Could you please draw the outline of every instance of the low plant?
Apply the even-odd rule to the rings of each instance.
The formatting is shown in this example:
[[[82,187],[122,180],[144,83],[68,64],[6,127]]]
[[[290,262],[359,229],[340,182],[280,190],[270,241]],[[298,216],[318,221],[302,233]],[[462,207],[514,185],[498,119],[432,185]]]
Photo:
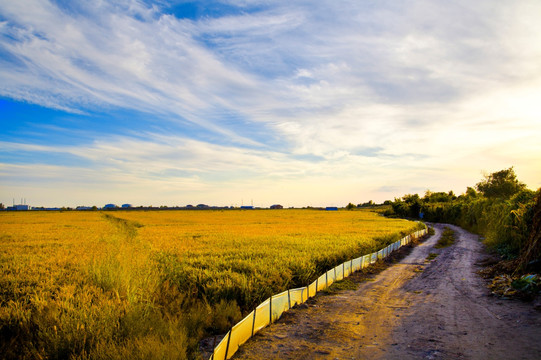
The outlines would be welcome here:
[[[345,279],[335,282],[327,289],[323,291],[331,294],[339,291],[348,290],[356,290],[358,286],[357,285],[357,284],[348,278],[345,278]]]
[[[440,238],[434,247],[438,249],[447,247],[453,245],[455,241],[455,232],[451,229],[447,227],[444,227],[444,229]]]
[[[529,274],[521,276],[514,276],[506,274],[502,274],[493,278],[492,282],[489,286],[493,294],[505,298],[519,298],[527,300],[530,300],[541,292],[541,277],[536,274]]]
[[[522,292],[530,294],[538,294],[541,290],[541,277],[536,274],[529,274],[521,277],[513,281],[511,284],[512,287]]]

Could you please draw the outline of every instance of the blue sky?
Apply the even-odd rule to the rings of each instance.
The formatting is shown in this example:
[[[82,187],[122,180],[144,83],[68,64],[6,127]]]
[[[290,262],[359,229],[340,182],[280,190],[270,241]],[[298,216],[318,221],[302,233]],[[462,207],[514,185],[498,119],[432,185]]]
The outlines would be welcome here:
[[[7,204],[25,197],[32,206],[69,206],[131,203],[137,205],[181,205],[203,203],[215,205],[253,205],[320,206],[385,200],[415,192],[453,190],[459,194],[488,173],[513,166],[520,179],[533,189],[541,187],[541,25],[538,20],[541,4],[538,0],[464,1],[244,1],[147,1],[127,0],[96,2],[76,1],[0,0],[0,202]]]

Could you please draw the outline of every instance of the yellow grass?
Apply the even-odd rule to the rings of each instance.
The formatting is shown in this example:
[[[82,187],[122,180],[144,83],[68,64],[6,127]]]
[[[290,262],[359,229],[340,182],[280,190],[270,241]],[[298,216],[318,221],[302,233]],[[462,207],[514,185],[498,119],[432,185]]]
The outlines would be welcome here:
[[[348,259],[371,252],[416,229],[416,224],[402,220],[384,218],[371,211],[343,211],[287,210],[170,211],[56,212],[0,212],[0,351],[7,358],[142,358],[162,353],[164,358],[183,358],[195,356],[198,339],[209,331],[222,332],[249,310],[270,295],[291,287],[306,285],[325,270]]]

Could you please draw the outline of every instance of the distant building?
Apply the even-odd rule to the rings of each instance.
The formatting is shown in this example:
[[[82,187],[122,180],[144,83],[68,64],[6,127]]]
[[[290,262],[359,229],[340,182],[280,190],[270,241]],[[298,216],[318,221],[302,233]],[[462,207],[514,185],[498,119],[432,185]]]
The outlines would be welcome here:
[[[22,205],[15,205],[7,207],[5,210],[12,211],[30,210],[30,206],[28,205],[24,205],[20,204]]]
[[[198,203],[197,208],[201,209],[205,209],[209,208],[209,205],[203,204],[199,204]]]
[[[339,209],[336,207],[326,207],[326,209],[324,210],[329,211],[336,211]]]
[[[128,208],[132,208],[134,206],[131,204],[123,204],[121,207],[124,209]]]
[[[107,204],[102,208],[107,209],[113,209],[117,208],[117,205],[115,204]]]
[[[252,206],[242,206],[239,208],[244,209],[254,209],[254,207]]]
[[[277,204],[270,206],[270,209],[283,209],[283,206],[278,204]]]
[[[86,206],[78,206],[77,205],[76,210],[92,210],[92,207]]]

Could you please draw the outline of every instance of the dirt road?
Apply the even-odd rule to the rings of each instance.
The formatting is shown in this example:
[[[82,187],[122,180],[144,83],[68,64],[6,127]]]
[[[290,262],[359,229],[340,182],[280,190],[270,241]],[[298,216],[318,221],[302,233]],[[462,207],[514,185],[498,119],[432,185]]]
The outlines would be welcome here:
[[[351,279],[359,284],[357,290],[347,290],[331,296],[319,295],[309,304],[285,313],[280,321],[263,330],[241,347],[234,358],[239,359],[541,359],[541,312],[534,310],[532,306],[515,300],[502,300],[491,296],[483,280],[475,272],[480,269],[476,264],[482,257],[482,246],[475,236],[457,227],[447,225],[456,232],[457,242],[448,248],[435,249],[434,245],[441,236],[443,225],[435,224],[436,234],[424,243],[416,247],[406,258],[367,280],[360,275],[352,275]]]

